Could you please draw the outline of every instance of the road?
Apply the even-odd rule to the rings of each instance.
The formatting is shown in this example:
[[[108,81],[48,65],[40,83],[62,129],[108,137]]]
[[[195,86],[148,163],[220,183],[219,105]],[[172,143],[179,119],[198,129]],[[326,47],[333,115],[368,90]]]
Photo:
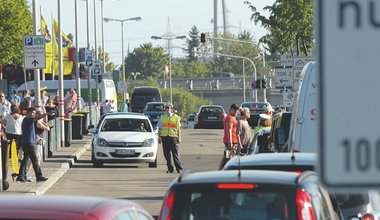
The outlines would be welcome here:
[[[160,144],[158,155],[158,168],[148,168],[148,164],[131,164],[127,165],[121,164],[106,164],[101,168],[93,168],[91,162],[91,151],[87,151],[71,169],[51,188],[45,193],[50,195],[55,194],[72,195],[95,196],[111,198],[127,198],[140,204],[154,216],[158,215],[162,202],[163,197],[171,181],[180,174],[166,174],[166,163],[162,153],[162,148]],[[224,147],[222,143],[223,130],[219,129],[183,129],[183,141],[180,145],[181,158],[184,170],[198,171],[217,170],[222,156]]]

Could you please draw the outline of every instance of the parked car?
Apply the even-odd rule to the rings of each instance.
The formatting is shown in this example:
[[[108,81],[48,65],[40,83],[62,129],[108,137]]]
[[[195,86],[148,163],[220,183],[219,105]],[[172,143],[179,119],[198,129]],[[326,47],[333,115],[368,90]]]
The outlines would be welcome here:
[[[157,167],[157,147],[158,143],[157,136],[148,117],[144,115],[136,113],[114,113],[112,114],[106,114],[102,116],[96,128],[90,130],[94,135],[92,143],[92,162],[95,167],[99,167],[103,166],[103,163],[139,163],[144,162],[149,163],[149,167]]]
[[[165,111],[164,106],[168,103],[162,102],[148,102],[145,106],[143,112],[144,115],[148,116],[148,117],[152,124],[153,128],[155,128],[156,129],[158,121],[160,120],[161,115],[165,114]]]
[[[288,171],[298,172],[299,173],[313,170],[317,163],[317,155],[314,153],[262,153],[264,154],[250,155],[241,158],[235,157],[229,160],[224,166],[223,170],[265,170]],[[369,212],[380,212],[380,194],[376,191],[368,191],[367,193],[357,194],[335,194],[340,208],[342,212],[344,219],[352,219],[358,218]]]
[[[0,198],[0,219],[21,219],[25,220],[48,219],[65,220],[63,219],[78,220],[97,220],[120,219],[130,219],[153,220],[153,217],[142,207],[138,204],[129,200],[119,199],[112,199],[96,197],[78,196],[54,196],[50,195],[42,196],[34,196],[12,195],[2,195]]]
[[[206,128],[223,128],[224,120],[226,116],[226,113],[224,109],[221,105],[201,105],[194,119],[194,127],[195,129]]]
[[[242,219],[285,219],[291,220],[300,219],[314,219],[318,220],[327,219],[339,219],[339,214],[334,211],[333,205],[329,195],[319,182],[318,177],[314,172],[297,173],[293,172],[271,171],[232,170],[230,171],[213,171],[184,174],[174,180],[169,187],[163,202],[158,220],[171,219],[191,220]]]
[[[251,114],[250,118],[248,120],[249,125],[253,128],[257,126],[260,116],[258,116],[262,113],[264,113],[264,106],[268,104],[267,102],[243,102],[241,105],[241,107],[246,107],[250,110]]]

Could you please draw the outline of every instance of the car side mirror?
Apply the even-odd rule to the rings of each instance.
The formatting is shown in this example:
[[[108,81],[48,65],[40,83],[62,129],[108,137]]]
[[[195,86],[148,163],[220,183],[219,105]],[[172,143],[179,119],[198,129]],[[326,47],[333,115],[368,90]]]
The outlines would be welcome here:
[[[89,128],[88,131],[94,134],[98,133],[97,132],[97,128],[96,128],[92,127],[94,128]]]
[[[285,133],[283,128],[276,128],[274,132],[275,136],[274,134],[274,140],[275,148],[277,149],[281,149],[282,147],[285,143],[286,142],[285,137]]]

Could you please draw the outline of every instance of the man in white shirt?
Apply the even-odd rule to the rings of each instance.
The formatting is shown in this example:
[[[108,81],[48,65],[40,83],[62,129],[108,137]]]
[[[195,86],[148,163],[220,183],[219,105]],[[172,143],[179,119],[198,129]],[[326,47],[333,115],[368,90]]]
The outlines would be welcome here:
[[[4,93],[2,92],[0,92],[0,118],[4,119],[6,116],[6,115],[10,114],[10,109],[11,105],[9,101],[7,101]]]

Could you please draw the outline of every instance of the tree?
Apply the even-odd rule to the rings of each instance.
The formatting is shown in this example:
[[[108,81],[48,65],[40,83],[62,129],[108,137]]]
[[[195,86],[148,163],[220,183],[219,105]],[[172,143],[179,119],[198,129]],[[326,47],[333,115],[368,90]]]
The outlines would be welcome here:
[[[196,56],[195,57],[194,52],[193,54],[194,48],[199,48],[200,42],[198,35],[199,35],[199,31],[197,27],[195,26],[193,26],[190,31],[189,34],[189,39],[186,40],[187,44],[187,49],[184,49],[184,50],[187,54],[188,62],[196,61],[198,60]]]
[[[116,65],[112,62],[110,62],[109,53],[106,52],[105,55],[105,71],[109,72],[115,69]],[[101,46],[99,46],[98,51],[98,59],[102,61],[103,57],[103,51]]]
[[[193,62],[181,62],[172,64],[172,77],[175,78],[190,78],[205,77],[205,76],[209,71],[207,66],[205,63],[196,61],[191,61]]]
[[[31,13],[28,7],[28,0],[20,0],[16,1],[12,0],[2,0],[0,6],[0,64],[16,64],[21,65],[23,62],[23,47],[22,40],[25,35],[32,35],[33,32],[32,17]]]
[[[165,68],[165,65],[168,65],[169,59],[168,55],[162,47],[153,47],[152,43],[144,43],[139,48],[135,48],[133,52],[129,54],[126,60],[126,78],[132,78],[128,73],[133,72],[140,72],[140,78],[145,79],[151,76],[158,78],[163,76]]]
[[[257,24],[259,21],[270,33],[262,37],[259,41],[266,44],[268,46],[268,50],[272,53],[279,53],[281,54],[287,52],[296,53],[297,56],[303,55],[308,56],[312,49],[315,41],[313,37],[313,0],[295,0],[291,1],[287,0],[276,0],[272,6],[267,6],[263,9],[271,12],[268,18],[260,14],[250,1],[245,2],[252,11],[253,12],[251,19]]]

